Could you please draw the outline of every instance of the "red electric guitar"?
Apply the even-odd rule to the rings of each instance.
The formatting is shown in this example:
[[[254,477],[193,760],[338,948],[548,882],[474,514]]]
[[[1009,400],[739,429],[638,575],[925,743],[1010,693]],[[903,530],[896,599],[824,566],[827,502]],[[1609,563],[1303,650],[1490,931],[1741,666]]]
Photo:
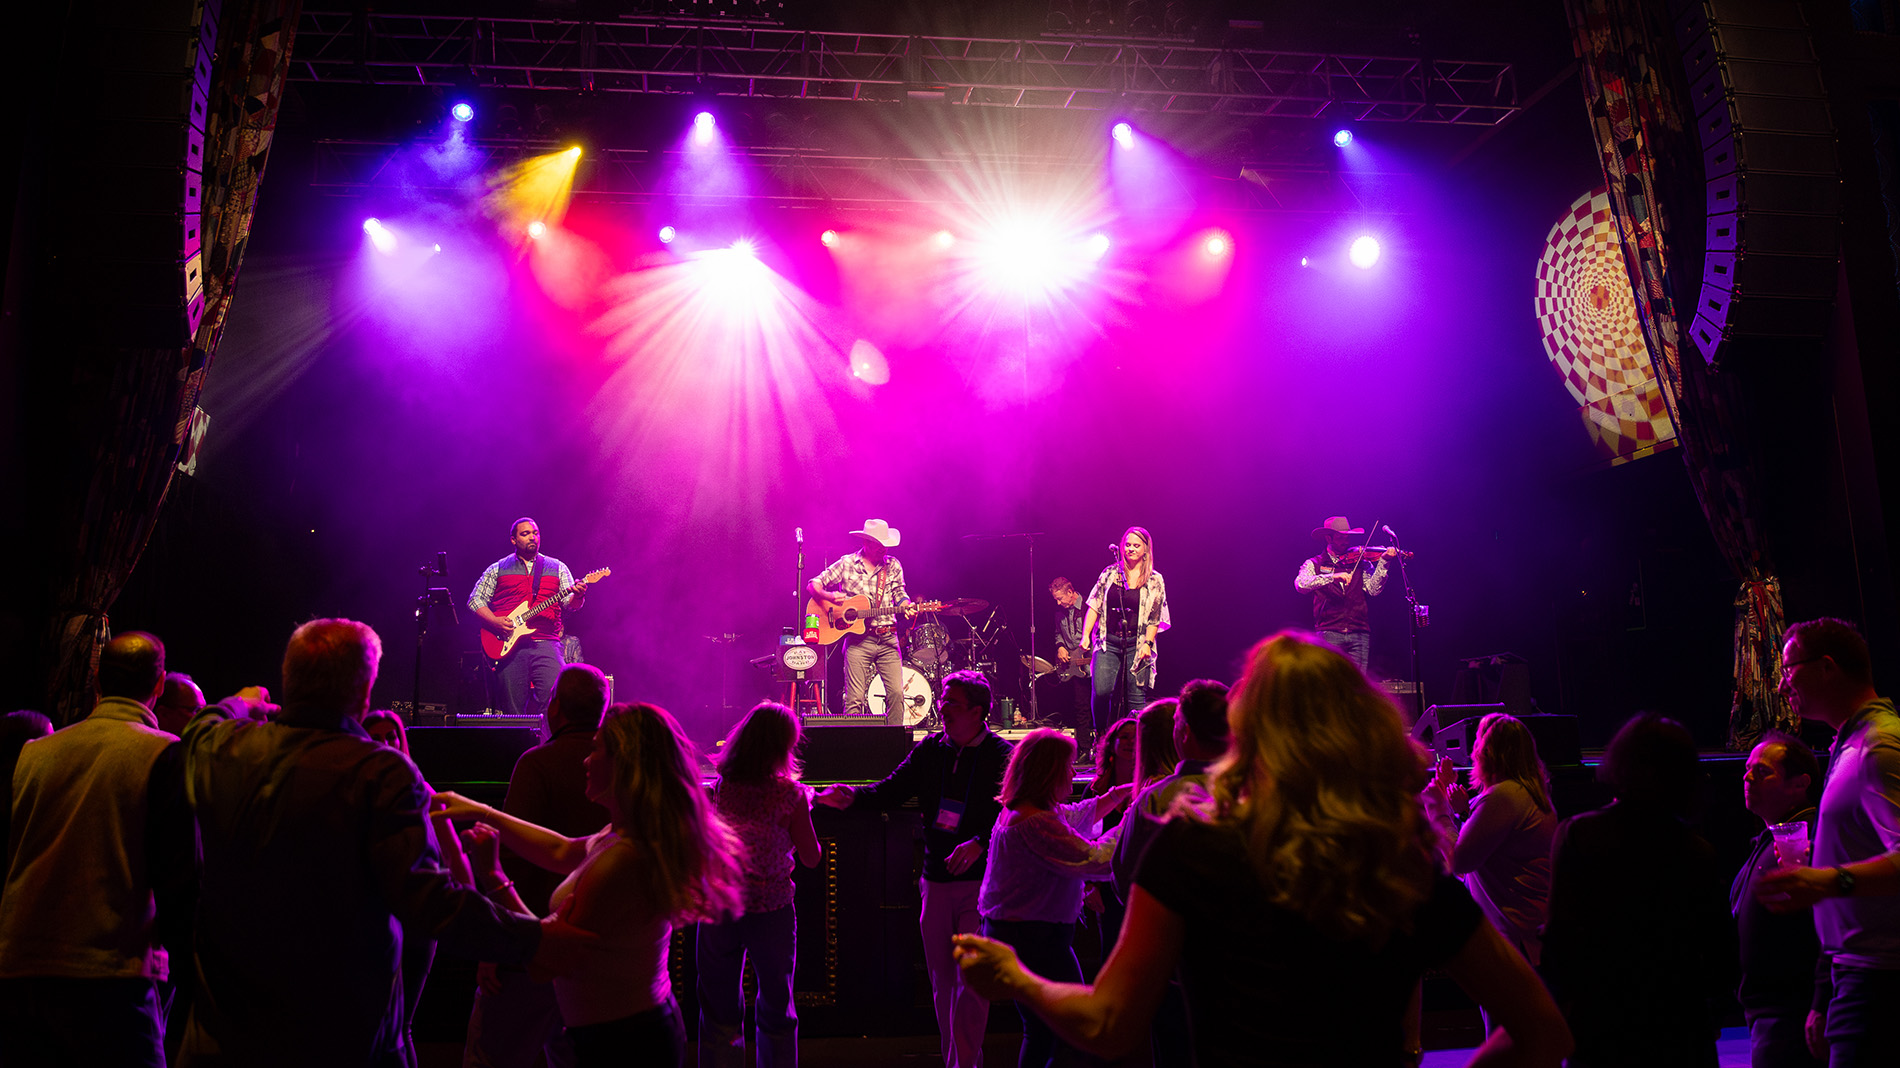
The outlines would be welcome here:
[[[555,603],[564,601],[579,585],[590,585],[611,575],[611,568],[601,568],[586,575],[580,582],[566,588],[538,602],[524,602],[502,618],[511,626],[510,633],[504,638],[485,628],[481,633],[483,649],[490,659],[499,661],[508,655],[519,641],[531,633],[530,621]]]

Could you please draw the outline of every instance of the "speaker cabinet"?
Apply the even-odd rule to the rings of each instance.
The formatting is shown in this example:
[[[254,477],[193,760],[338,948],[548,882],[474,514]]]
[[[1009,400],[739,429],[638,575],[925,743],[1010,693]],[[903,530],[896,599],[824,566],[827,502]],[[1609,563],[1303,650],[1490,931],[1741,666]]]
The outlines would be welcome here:
[[[810,783],[820,783],[877,781],[896,767],[909,752],[913,744],[910,732],[903,727],[882,725],[813,725],[807,724],[803,754],[804,780]]]
[[[1838,257],[1840,200],[1838,165],[1827,98],[1802,6],[1789,0],[1680,0],[1671,6],[1704,160],[1706,209],[1704,262],[1695,309],[1681,318],[1692,343],[1711,367],[1718,365],[1726,341],[1741,338],[1819,338],[1831,320]]]

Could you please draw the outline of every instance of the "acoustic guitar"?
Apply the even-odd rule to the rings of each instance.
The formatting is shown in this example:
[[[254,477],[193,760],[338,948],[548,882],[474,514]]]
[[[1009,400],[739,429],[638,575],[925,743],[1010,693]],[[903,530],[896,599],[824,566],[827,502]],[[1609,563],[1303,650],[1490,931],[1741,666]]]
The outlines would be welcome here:
[[[872,608],[868,596],[858,595],[846,599],[843,603],[834,603],[817,598],[809,599],[805,610],[808,617],[817,616],[817,645],[828,645],[834,643],[847,634],[865,634],[867,621],[892,617],[899,614],[909,617],[921,612],[935,612],[943,607],[942,601],[914,602],[900,607]]]
[[[537,602],[524,602],[502,618],[511,626],[510,632],[505,638],[485,628],[480,632],[484,651],[490,659],[498,661],[509,655],[517,643],[532,632],[530,621],[557,602],[564,602],[579,585],[590,585],[611,575],[611,568],[602,568],[587,574],[581,581]]]

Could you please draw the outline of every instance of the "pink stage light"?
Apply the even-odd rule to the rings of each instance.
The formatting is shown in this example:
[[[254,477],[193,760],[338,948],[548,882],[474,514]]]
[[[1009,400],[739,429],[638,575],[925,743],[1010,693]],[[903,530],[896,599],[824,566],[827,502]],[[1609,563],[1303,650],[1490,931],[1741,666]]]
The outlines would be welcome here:
[[[941,251],[950,249],[954,244],[956,240],[953,234],[947,230],[939,230],[932,238],[933,246]]]
[[[1126,122],[1116,122],[1112,128],[1112,137],[1117,144],[1125,149],[1134,147],[1134,132],[1132,126]]]
[[[1109,250],[1111,243],[1107,235],[1100,233],[1095,233],[1088,238],[1084,245],[1084,251],[1087,258],[1093,261],[1102,259]]]
[[[820,240],[823,245],[828,248],[836,248],[840,241],[840,235],[836,230],[827,229],[820,235]]]
[[[1371,235],[1362,235],[1352,242],[1348,254],[1350,262],[1356,267],[1363,270],[1372,268],[1380,258],[1382,249],[1379,242]]]
[[[658,237],[661,242],[665,244],[670,244],[677,238],[677,230],[672,225],[665,225],[658,232]]]
[[[710,112],[702,111],[695,116],[693,127],[692,140],[695,145],[703,147],[712,144],[716,134],[716,119]]]
[[[749,258],[756,258],[756,244],[749,239],[742,238],[734,241],[730,248],[734,252]]]
[[[545,235],[547,228],[544,222],[540,220],[534,220],[529,223],[527,227],[528,236],[532,239],[538,239]]]
[[[1232,250],[1232,240],[1225,232],[1216,231],[1207,235],[1202,244],[1203,250],[1208,257],[1217,258],[1226,256]]]
[[[390,255],[396,251],[398,245],[397,236],[382,224],[379,219],[372,217],[363,222],[363,230],[379,253]]]

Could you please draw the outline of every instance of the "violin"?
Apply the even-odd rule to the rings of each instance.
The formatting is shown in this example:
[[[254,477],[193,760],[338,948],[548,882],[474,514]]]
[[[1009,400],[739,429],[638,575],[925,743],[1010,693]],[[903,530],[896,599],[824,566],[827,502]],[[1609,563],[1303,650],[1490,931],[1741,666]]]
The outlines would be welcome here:
[[[1385,546],[1359,546],[1349,550],[1340,557],[1338,565],[1352,566],[1362,562],[1373,563],[1379,558],[1389,554],[1401,559],[1410,559],[1414,557],[1414,552]]]

